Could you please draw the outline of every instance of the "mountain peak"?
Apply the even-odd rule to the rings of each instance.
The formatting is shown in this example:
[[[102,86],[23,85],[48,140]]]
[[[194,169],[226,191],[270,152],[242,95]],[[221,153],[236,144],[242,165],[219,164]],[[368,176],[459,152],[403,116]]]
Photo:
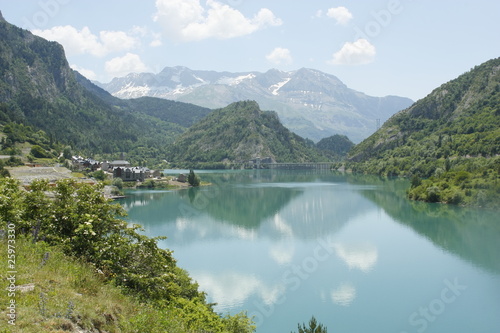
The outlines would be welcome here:
[[[0,22],[6,22],[6,21],[3,16],[1,10],[0,11]]]

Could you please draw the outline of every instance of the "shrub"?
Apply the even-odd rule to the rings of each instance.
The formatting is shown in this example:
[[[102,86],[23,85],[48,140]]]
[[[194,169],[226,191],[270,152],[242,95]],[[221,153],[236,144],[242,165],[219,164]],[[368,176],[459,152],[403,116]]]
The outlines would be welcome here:
[[[113,179],[112,185],[117,187],[117,188],[121,190],[123,187],[123,182],[122,178],[121,178],[118,177]]]
[[[30,152],[35,158],[47,158],[51,157],[51,154],[44,150],[41,146],[37,145],[33,145]]]
[[[436,186],[432,186],[427,189],[427,200],[430,202],[439,202],[440,200],[440,191],[438,187]]]

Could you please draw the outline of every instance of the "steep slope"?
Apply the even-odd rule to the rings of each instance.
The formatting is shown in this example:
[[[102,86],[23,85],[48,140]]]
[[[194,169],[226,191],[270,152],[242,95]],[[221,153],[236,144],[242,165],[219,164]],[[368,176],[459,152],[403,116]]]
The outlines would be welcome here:
[[[181,66],[165,69],[157,75],[151,73],[131,74],[122,78],[115,78],[109,83],[100,85],[114,95],[123,98],[135,98],[141,96],[154,96],[187,102],[211,108],[219,108],[239,100],[256,100],[263,109],[276,111],[285,126],[300,135],[316,141],[334,134],[344,134],[354,141],[359,142],[375,131],[378,118],[383,122],[396,112],[407,107],[413,102],[409,99],[395,96],[380,97],[372,97],[348,88],[336,77],[316,70],[303,68],[295,71],[285,72],[273,69],[264,73],[254,72],[236,73],[192,70]]]
[[[415,198],[431,201],[444,201],[467,202],[470,196],[470,201],[479,201],[479,197],[474,198],[474,191],[479,196],[499,197],[500,149],[500,57],[475,67],[470,71],[436,89],[430,94],[407,109],[396,114],[375,133],[354,148],[350,155],[351,167],[356,171],[394,175],[416,175],[420,177],[433,177]],[[432,186],[448,186],[442,189],[436,188],[429,190]],[[418,188],[420,181],[416,179],[413,186]],[[458,187],[463,193],[450,191]],[[478,189],[484,189],[482,195]],[[439,194],[434,196],[433,191]]]
[[[244,101],[234,103],[224,108],[215,110],[200,122],[192,126],[188,131],[178,138],[170,148],[168,159],[174,163],[183,162],[194,163],[207,162],[243,163],[255,158],[264,158],[269,157],[276,162],[301,162],[326,160],[314,148],[307,146],[304,139],[291,132],[282,125],[274,112],[260,110],[259,105],[253,101]]]
[[[76,149],[86,151],[91,154],[98,153],[128,152],[137,148],[146,149],[148,154],[156,154],[194,122],[209,112],[209,110],[195,106],[185,108],[179,107],[182,103],[162,101],[158,103],[151,101],[129,101],[123,103],[88,82],[82,85],[83,79],[69,67],[62,46],[55,42],[49,42],[9,23],[0,19],[0,123],[14,122],[23,123],[45,131],[51,138],[69,145]],[[195,112],[202,111],[190,120],[177,114],[184,112],[189,108]]]

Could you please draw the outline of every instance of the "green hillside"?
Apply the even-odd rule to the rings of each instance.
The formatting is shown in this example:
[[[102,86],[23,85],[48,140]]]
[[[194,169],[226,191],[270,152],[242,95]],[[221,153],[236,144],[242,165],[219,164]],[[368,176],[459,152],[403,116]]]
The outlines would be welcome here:
[[[216,162],[231,163],[243,163],[252,159],[269,157],[276,162],[295,162],[322,161],[326,159],[316,149],[307,145],[304,139],[291,132],[281,124],[276,113],[268,111],[261,111],[258,104],[253,101],[243,101],[231,104],[224,108],[215,110],[201,121],[189,128],[187,132],[180,136],[170,148],[168,157],[169,161],[176,163],[212,163]]]
[[[500,185],[499,181],[500,165],[500,81],[500,58],[496,58],[476,67],[468,72],[436,89],[430,94],[407,109],[396,114],[383,125],[381,129],[355,147],[350,153],[348,167],[357,172],[388,175],[413,176],[412,188],[409,193],[410,197],[418,200],[487,206],[498,205],[500,201]]]
[[[335,135],[321,139],[316,145],[317,148],[331,155],[335,159],[339,160],[344,159],[349,151],[353,148],[354,144],[348,137],[344,135],[337,134]]]
[[[75,150],[88,154],[129,152],[141,158],[164,158],[164,147],[170,143],[190,125],[207,114],[210,110],[182,103],[154,99],[122,101],[97,88],[89,81],[84,79],[70,68],[61,45],[33,35],[28,31],[14,26],[0,18],[0,124],[6,124],[15,122],[31,126],[36,130],[43,130],[52,140],[69,145]]]

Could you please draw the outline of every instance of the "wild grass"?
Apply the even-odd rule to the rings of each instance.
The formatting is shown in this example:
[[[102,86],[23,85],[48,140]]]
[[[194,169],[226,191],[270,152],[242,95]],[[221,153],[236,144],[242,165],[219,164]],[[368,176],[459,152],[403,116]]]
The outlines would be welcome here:
[[[182,323],[177,325],[172,313],[163,312],[138,302],[132,297],[124,295],[120,289],[105,282],[101,274],[91,265],[65,255],[56,247],[51,247],[42,242],[33,243],[30,239],[21,237],[16,240],[16,286],[34,284],[33,290],[25,291],[16,290],[16,315],[15,326],[9,324],[7,316],[10,299],[7,290],[9,283],[7,279],[7,241],[5,237],[0,243],[0,258],[3,268],[0,274],[0,332],[18,332],[29,333],[52,332],[88,332],[92,331],[119,332],[154,332],[156,328],[162,330],[170,327],[174,331],[182,331]]]

